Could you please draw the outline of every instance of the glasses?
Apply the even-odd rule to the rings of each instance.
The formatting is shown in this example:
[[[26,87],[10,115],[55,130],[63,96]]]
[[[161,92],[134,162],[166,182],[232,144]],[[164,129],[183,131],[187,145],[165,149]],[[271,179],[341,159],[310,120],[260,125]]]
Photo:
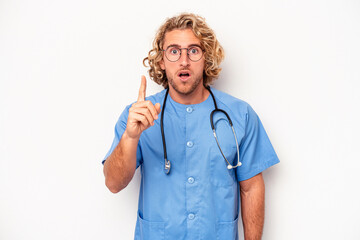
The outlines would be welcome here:
[[[181,56],[182,50],[185,49],[187,50],[187,55],[190,60],[194,62],[196,62],[200,60],[202,58],[203,54],[203,50],[198,46],[192,46],[188,48],[180,48],[176,46],[169,46],[164,50],[166,58],[170,61],[173,62],[175,62],[179,60]]]

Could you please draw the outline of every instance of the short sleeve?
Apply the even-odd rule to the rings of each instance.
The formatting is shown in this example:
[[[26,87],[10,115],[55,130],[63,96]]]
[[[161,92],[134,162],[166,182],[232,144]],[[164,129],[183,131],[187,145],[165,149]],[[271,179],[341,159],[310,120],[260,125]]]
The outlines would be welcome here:
[[[243,138],[240,143],[240,161],[242,162],[242,166],[236,168],[237,180],[240,181],[246,180],[254,176],[268,168],[273,165],[279,162],[279,160],[272,145],[260,120],[258,116],[249,104],[247,110],[245,117],[245,134]]]
[[[128,106],[127,106],[120,116],[115,126],[115,135],[111,146],[109,150],[102,161],[102,164],[104,164],[106,160],[116,147],[118,144],[122,136],[125,131],[127,123],[128,113],[129,115],[129,108],[132,106],[130,105]],[[138,144],[136,156],[136,162],[137,160],[136,167],[137,169],[142,162],[142,156],[141,151],[140,144]]]

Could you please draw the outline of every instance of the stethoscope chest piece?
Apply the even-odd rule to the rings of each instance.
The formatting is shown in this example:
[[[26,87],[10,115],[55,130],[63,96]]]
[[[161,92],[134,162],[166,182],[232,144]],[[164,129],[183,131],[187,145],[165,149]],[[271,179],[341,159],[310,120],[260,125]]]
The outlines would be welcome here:
[[[171,165],[170,161],[166,159],[165,160],[165,166],[164,171],[167,175],[168,174],[170,173]]]

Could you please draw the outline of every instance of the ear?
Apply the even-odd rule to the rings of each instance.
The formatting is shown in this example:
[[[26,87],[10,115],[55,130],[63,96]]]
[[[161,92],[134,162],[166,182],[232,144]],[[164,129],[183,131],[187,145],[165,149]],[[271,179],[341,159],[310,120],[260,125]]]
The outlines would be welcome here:
[[[162,70],[165,70],[165,66],[163,58],[159,63],[160,66]]]

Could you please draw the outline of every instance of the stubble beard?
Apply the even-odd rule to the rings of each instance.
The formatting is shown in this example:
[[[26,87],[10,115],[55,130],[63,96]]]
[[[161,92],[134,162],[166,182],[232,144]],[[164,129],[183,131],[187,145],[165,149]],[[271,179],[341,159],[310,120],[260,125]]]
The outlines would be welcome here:
[[[184,89],[182,90],[180,86],[174,82],[173,78],[168,78],[168,82],[178,94],[185,95],[187,96],[188,95],[192,94],[199,85],[201,83],[202,77],[203,76],[198,76],[200,77],[196,78],[194,83],[192,84],[188,90]]]

